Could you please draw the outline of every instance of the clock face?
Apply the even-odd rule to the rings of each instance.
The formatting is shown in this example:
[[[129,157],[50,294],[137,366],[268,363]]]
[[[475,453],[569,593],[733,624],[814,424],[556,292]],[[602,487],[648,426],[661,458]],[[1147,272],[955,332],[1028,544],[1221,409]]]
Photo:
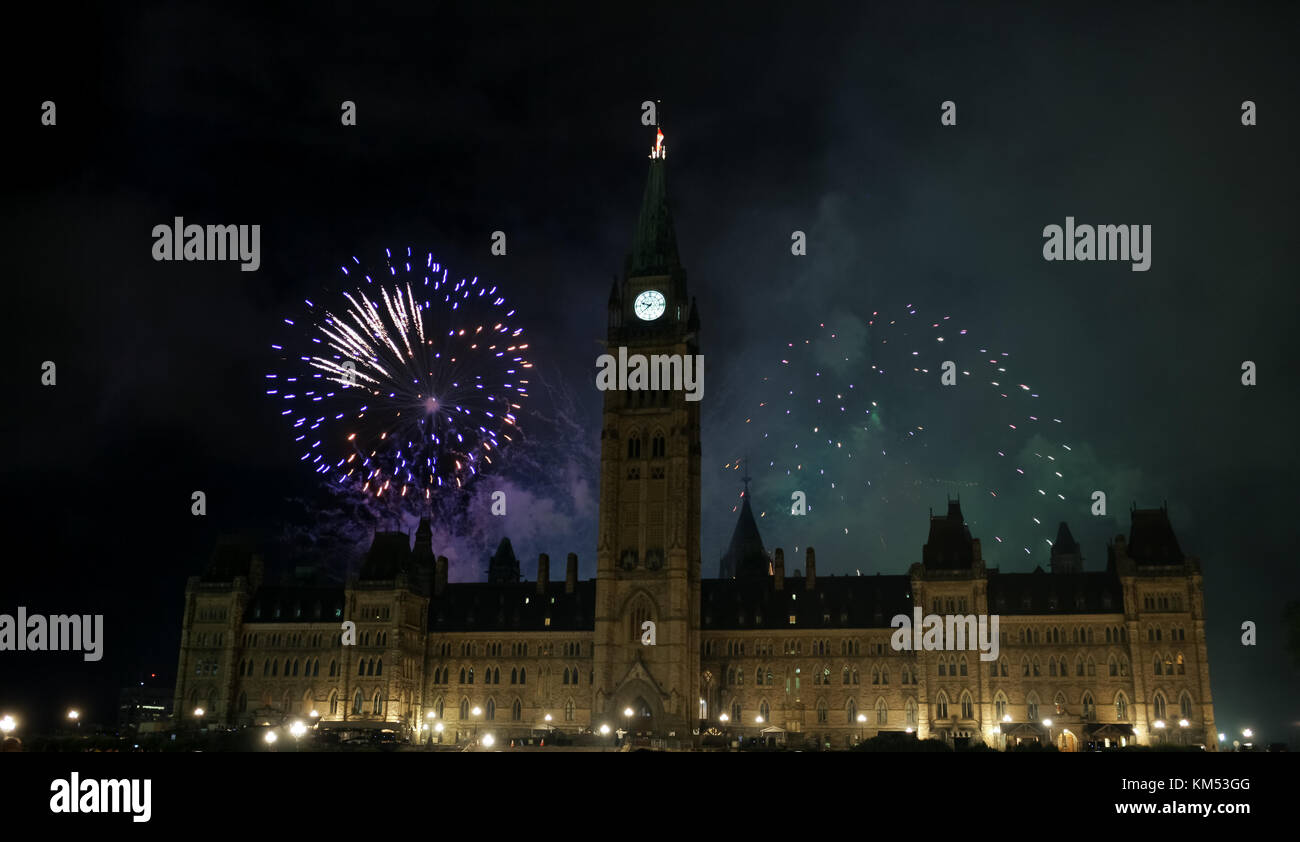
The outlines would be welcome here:
[[[634,311],[637,317],[646,321],[652,321],[660,317],[665,312],[666,301],[662,293],[654,290],[647,290],[638,295],[634,303]]]

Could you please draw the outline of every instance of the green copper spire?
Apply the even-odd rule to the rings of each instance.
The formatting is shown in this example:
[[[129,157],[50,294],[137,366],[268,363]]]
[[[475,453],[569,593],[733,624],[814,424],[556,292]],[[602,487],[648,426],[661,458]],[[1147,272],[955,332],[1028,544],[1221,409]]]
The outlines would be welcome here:
[[[663,143],[664,136],[661,130],[657,130],[656,146],[650,152],[650,166],[632,247],[627,264],[627,277],[640,277],[669,274],[680,267],[680,263],[674,229],[667,199],[665,172],[666,147]]]

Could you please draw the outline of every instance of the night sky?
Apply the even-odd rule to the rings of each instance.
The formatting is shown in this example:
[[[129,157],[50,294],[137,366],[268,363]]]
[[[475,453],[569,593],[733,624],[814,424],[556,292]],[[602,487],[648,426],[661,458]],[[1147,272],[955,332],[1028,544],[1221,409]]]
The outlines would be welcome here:
[[[301,562],[285,539],[337,515],[263,388],[283,319],[337,283],[340,264],[406,246],[433,251],[455,276],[492,278],[518,306],[540,383],[520,420],[534,434],[531,455],[502,474],[522,502],[487,543],[509,533],[531,579],[539,552],[579,554],[583,577],[593,576],[600,394],[593,388],[610,284],[629,249],[653,137],[640,120],[643,100],[661,100],[671,203],[691,295],[698,297],[705,359],[703,556],[710,577],[732,531],[742,482],[734,460],[749,456],[755,508],[768,549],[817,547],[819,574],[901,573],[920,558],[929,513],[957,495],[989,565],[1016,572],[1045,565],[1058,520],[1068,520],[1091,570],[1105,566],[1105,541],[1128,531],[1128,508],[1166,505],[1184,551],[1202,559],[1218,730],[1258,729],[1261,740],[1298,740],[1297,673],[1282,647],[1281,606],[1300,595],[1295,562],[1298,378],[1289,351],[1295,324],[1296,71],[1291,20],[1208,4],[1078,11],[943,4],[714,10],[654,3],[559,14],[547,7],[467,11],[421,2],[398,16],[359,14],[336,2],[306,15],[240,11],[225,4],[81,12],[14,31],[6,53],[8,162],[2,212],[8,264],[4,516],[9,548],[0,611],[106,614],[106,658],[93,665],[74,655],[0,654],[0,707],[34,723],[74,705],[109,723],[114,692],[152,672],[174,680],[185,578],[200,571],[219,535],[246,531],[262,544],[275,573]],[[151,229],[177,215],[196,223],[261,224],[261,267],[153,261]],[[1152,225],[1152,264],[1044,262],[1042,229],[1069,216],[1082,223]],[[810,426],[848,435],[855,427],[828,397],[851,382],[857,406],[880,398],[871,432],[848,443],[856,462],[818,454]],[[1043,473],[1045,452],[1061,454],[1064,477],[1044,496],[1015,466]],[[782,358],[823,378],[787,401]],[[947,358],[973,374],[945,392],[932,366]],[[453,579],[479,579],[485,557],[453,557]],[[983,376],[991,356],[1006,363],[1007,399]],[[788,515],[791,490],[806,490],[812,509],[802,520]],[[1026,424],[1020,384],[1031,385],[1040,421]],[[1243,620],[1259,623],[1259,646],[1239,645]],[[1107,492],[1109,516],[1090,516],[1088,496]],[[1242,360],[1258,364],[1259,386],[1240,385]],[[358,126],[340,126],[341,101],[357,103]],[[39,125],[42,101],[57,102],[57,127]],[[189,514],[194,489],[208,493],[208,516]],[[57,387],[40,386],[42,361],[57,362]],[[1244,99],[1258,103],[1258,126],[1240,125]],[[957,103],[957,126],[940,126],[942,101]],[[489,254],[494,230],[507,232],[507,256]],[[790,254],[794,230],[807,232],[807,256]]]

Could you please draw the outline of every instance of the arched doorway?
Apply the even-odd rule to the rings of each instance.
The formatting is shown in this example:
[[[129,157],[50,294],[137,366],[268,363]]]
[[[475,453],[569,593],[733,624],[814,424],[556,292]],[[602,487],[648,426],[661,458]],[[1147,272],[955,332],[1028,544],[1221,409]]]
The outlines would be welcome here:
[[[614,696],[615,703],[607,710],[610,728],[626,730],[633,736],[661,736],[663,712],[658,694],[650,684],[638,679],[626,683]]]
[[[1062,752],[1075,752],[1079,751],[1079,743],[1076,735],[1068,729],[1064,729],[1058,738],[1057,743],[1058,750]]]

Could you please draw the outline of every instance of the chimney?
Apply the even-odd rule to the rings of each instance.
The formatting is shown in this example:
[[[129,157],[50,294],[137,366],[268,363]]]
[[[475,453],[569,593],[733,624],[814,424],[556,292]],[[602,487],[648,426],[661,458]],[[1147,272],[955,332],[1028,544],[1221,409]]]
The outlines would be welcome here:
[[[578,558],[576,554],[571,552],[567,557],[565,588],[565,593],[570,594],[575,591],[578,577]]]
[[[439,555],[436,560],[435,565],[434,596],[439,596],[444,592],[447,586],[448,572],[448,557]]]
[[[783,549],[777,547],[774,552],[774,589],[778,591],[783,590],[784,578],[785,574]]]
[[[810,590],[815,588],[816,581],[815,554],[814,548],[808,547],[806,554],[806,589]]]
[[[539,554],[537,581],[537,594],[545,594],[549,580],[549,556],[544,553]]]

